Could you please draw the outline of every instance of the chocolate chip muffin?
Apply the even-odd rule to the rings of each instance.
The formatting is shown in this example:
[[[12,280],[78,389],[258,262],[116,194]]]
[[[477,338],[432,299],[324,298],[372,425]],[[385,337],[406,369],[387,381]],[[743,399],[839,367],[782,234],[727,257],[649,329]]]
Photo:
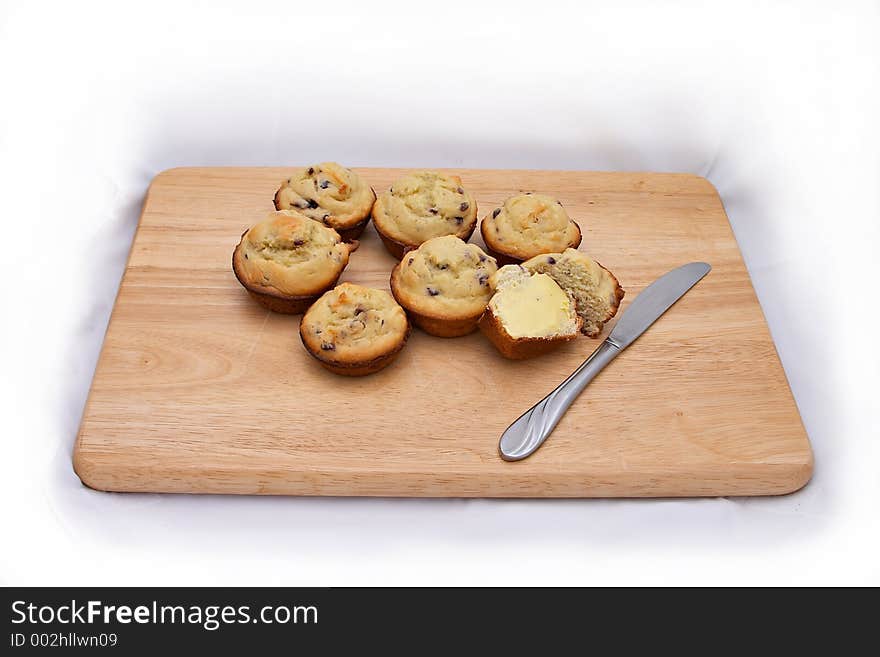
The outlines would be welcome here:
[[[542,253],[559,252],[569,247],[577,248],[581,241],[581,230],[577,223],[570,219],[561,202],[552,196],[528,193],[514,196],[506,200],[502,207],[495,209],[481,221],[481,233],[489,253],[495,257],[500,265],[520,262]]]
[[[545,273],[552,277],[575,301],[577,312],[582,320],[582,333],[594,338],[600,335],[606,322],[614,317],[625,294],[616,277],[611,272],[582,252],[570,248],[561,253],[550,253],[537,256],[522,263],[522,267],[532,273]]]
[[[409,251],[393,269],[390,282],[392,292],[396,300],[403,306],[414,323],[428,333],[439,337],[455,337],[465,335],[475,330],[492,294],[488,281],[497,269],[494,259],[486,255],[478,246],[466,243],[456,236],[448,235],[427,240],[418,249]]]
[[[463,188],[460,177],[431,171],[416,171],[397,180],[387,192],[379,195],[373,207],[372,214],[374,225],[389,252],[397,259],[401,259],[405,250],[417,247],[429,239],[452,234],[466,241],[475,229],[477,217],[477,205],[475,199]]]
[[[348,283],[343,283],[326,293],[312,305],[303,317],[300,327],[300,336],[307,351],[327,369],[334,373],[349,376],[361,376],[374,373],[389,365],[405,345],[410,331],[406,313],[387,292]]]
[[[344,243],[336,231],[296,212],[288,211],[275,211],[243,233],[233,253],[232,264],[235,275],[251,296],[265,307],[276,312],[291,314],[302,313],[325,291],[334,285],[348,262],[349,256],[358,246],[358,242]]]
[[[543,354],[566,342],[576,338],[583,322],[576,312],[575,300],[547,274],[530,272],[520,265],[507,265],[500,268],[489,280],[494,292],[485,313],[479,321],[479,327],[503,356],[512,359],[523,359]]]
[[[277,210],[293,209],[336,230],[344,241],[350,241],[358,238],[369,220],[371,210],[376,197],[375,193],[365,181],[352,171],[334,162],[325,162],[295,170],[288,179],[284,180],[274,196],[274,203]]]

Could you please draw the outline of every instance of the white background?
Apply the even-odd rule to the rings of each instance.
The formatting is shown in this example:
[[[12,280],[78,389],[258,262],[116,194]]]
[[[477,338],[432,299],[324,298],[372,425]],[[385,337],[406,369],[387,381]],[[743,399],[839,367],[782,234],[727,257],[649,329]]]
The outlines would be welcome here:
[[[878,2],[683,3],[620,2],[436,3],[323,2],[168,3],[3,3],[0,9],[0,190],[2,318],[0,325],[0,520],[0,582],[8,584],[751,584],[814,583],[880,584],[880,509],[877,316],[880,230],[880,10]],[[81,487],[70,466],[72,445],[146,187],[157,171],[180,165],[294,165],[327,159],[355,166],[438,166],[683,171],[705,175],[717,186],[727,209],[815,451],[816,473],[808,488],[792,496],[770,499],[542,501],[313,499],[103,494]]]

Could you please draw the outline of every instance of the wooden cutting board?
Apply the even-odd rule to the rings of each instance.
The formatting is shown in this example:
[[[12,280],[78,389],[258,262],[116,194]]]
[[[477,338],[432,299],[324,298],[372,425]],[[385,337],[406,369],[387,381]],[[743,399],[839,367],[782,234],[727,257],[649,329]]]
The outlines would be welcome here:
[[[299,317],[268,313],[249,298],[231,273],[230,256],[243,230],[271,210],[273,194],[288,168],[181,168],[162,172],[151,184],[93,381],[74,453],[74,468],[85,485],[107,491],[325,495],[509,497],[702,496],[783,494],[801,488],[812,475],[812,451],[718,193],[705,178],[681,174],[456,170],[479,203],[480,218],[515,192],[534,190],[556,195],[584,230],[583,249],[615,273],[626,291],[622,312],[645,286],[675,266],[696,260],[710,262],[714,270],[587,387],[543,447],[529,459],[511,464],[498,457],[497,440],[509,423],[563,380],[600,342],[583,337],[540,359],[516,362],[503,359],[480,333],[452,340],[433,337],[416,330],[398,360],[384,371],[364,378],[344,378],[325,371],[303,351],[298,334]],[[341,279],[386,289],[393,262],[370,225]],[[404,169],[356,169],[377,190],[386,190]]]

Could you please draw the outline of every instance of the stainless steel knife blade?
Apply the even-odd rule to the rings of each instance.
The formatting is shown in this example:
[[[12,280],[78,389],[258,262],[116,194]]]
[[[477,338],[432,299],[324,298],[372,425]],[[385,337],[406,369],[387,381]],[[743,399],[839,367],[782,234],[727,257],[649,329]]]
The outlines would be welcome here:
[[[623,349],[630,345],[692,287],[711,270],[711,266],[703,262],[693,262],[675,269],[660,277],[643,290],[630,305],[618,321],[608,338],[618,349]]]

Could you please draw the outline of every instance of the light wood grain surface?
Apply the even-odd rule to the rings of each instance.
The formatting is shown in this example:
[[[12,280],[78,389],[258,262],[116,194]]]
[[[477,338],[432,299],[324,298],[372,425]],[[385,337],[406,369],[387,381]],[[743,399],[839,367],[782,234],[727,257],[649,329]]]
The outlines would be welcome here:
[[[714,270],[589,385],[542,448],[531,458],[512,464],[499,459],[497,440],[508,424],[566,377],[600,342],[580,337],[549,356],[522,362],[505,361],[480,333],[453,339],[434,338],[417,330],[395,364],[376,375],[354,380],[327,373],[304,352],[297,333],[299,318],[268,313],[249,298],[231,272],[230,255],[243,230],[272,209],[272,195],[288,168],[188,168],[165,171],[152,182],[99,360],[74,453],[74,468],[86,486],[111,491],[322,495],[542,497],[765,495],[792,492],[807,483],[812,471],[812,451],[721,202],[714,188],[702,177],[675,174],[456,170],[478,201],[481,218],[513,193],[532,190],[556,195],[584,231],[582,249],[616,274],[627,293],[621,311],[656,277],[694,259],[710,262]],[[341,279],[386,289],[393,262],[370,225]],[[356,169],[380,192],[404,171],[400,169]]]

